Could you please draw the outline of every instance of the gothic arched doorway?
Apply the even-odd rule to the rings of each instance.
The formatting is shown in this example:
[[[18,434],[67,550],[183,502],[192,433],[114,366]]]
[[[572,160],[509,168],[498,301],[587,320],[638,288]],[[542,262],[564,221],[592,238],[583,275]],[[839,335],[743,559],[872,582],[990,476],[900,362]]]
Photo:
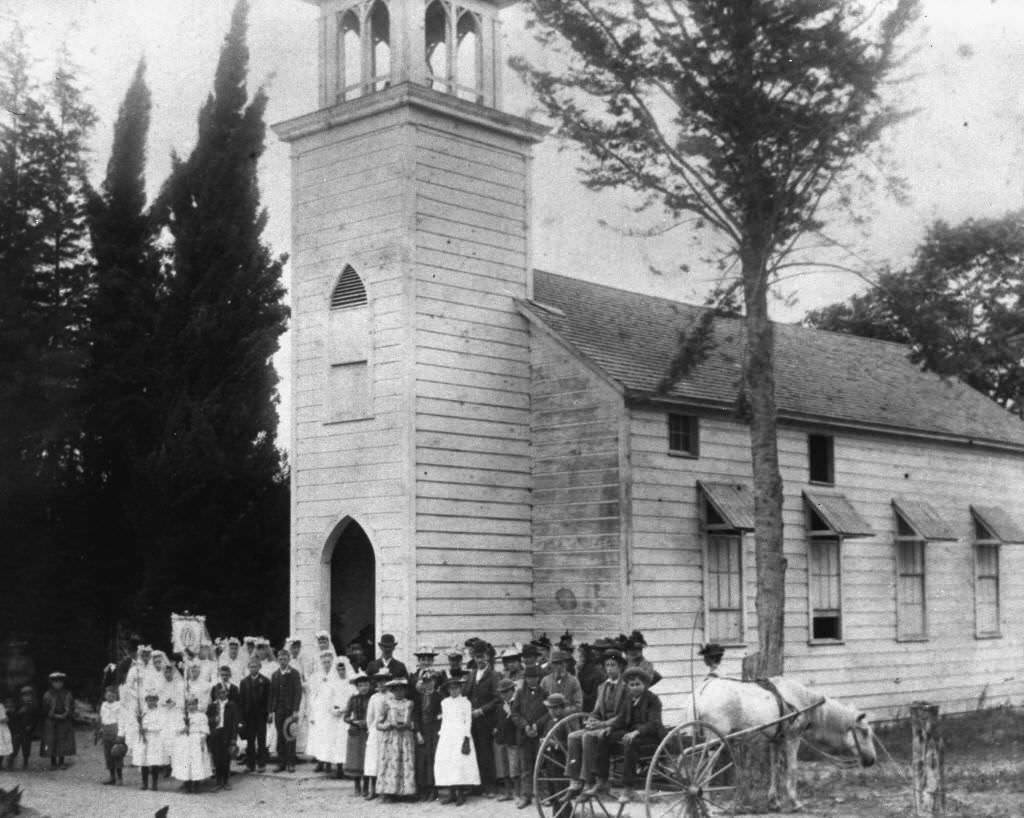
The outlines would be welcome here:
[[[376,580],[375,557],[371,542],[362,527],[353,519],[345,518],[334,530],[325,549],[325,562],[329,562],[329,630],[337,650],[343,651],[348,643],[357,638],[367,643],[371,652],[374,644]]]

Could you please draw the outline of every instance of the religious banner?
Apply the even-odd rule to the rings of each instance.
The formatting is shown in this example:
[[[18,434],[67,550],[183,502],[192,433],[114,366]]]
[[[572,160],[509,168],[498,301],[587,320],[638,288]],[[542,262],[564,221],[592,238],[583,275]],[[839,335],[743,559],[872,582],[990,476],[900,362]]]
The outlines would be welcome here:
[[[210,644],[211,640],[205,624],[205,615],[194,615],[187,613],[182,615],[171,613],[171,633],[172,650],[177,653],[183,653],[186,649],[197,654],[200,644]]]

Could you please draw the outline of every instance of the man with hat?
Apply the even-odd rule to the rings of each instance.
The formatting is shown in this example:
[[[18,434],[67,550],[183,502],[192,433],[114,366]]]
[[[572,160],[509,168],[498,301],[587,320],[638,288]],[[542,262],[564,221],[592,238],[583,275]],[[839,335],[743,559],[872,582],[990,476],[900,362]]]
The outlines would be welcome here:
[[[565,697],[570,713],[582,710],[583,700],[582,689],[577,679],[569,674],[567,668],[569,656],[560,650],[556,650],[551,653],[549,660],[550,674],[542,680],[541,685],[547,694],[558,693]]]
[[[384,633],[378,644],[381,650],[381,656],[370,662],[367,668],[367,675],[372,677],[385,669],[392,678],[407,678],[409,674],[405,665],[393,656],[397,642],[393,634]]]
[[[625,649],[628,659],[628,667],[637,667],[643,669],[651,679],[649,686],[654,686],[663,678],[655,669],[652,663],[644,657],[643,651],[647,644],[640,630],[634,630],[625,640]]]
[[[720,644],[714,643],[708,643],[700,648],[699,652],[708,668],[707,678],[718,677],[718,669],[724,656],[724,649]]]
[[[471,734],[479,767],[482,790],[485,797],[493,797],[496,793],[496,776],[493,746],[493,733],[497,719],[497,709],[502,701],[497,691],[498,676],[491,664],[494,656],[493,647],[481,640],[473,646],[473,668],[467,673],[464,694],[469,700],[472,711]]]
[[[364,675],[369,663],[365,651],[363,644],[358,638],[350,641],[346,647],[346,655],[349,659],[349,663],[354,673],[363,673]]]
[[[625,713],[628,687],[621,677],[626,664],[626,658],[621,652],[612,650],[604,654],[606,679],[598,686],[595,708],[586,718],[583,729],[574,731],[568,735],[568,756],[565,774],[572,780],[571,789],[575,793],[583,790],[585,785],[596,778],[594,793],[607,788],[608,767],[599,763],[599,759],[606,759],[607,755],[600,752],[600,743],[623,724]]]
[[[620,727],[613,729],[600,745],[597,758],[598,774],[608,769],[608,759],[613,747],[621,746],[624,758],[622,782],[624,790],[619,802],[625,804],[637,799],[635,788],[639,780],[637,764],[641,755],[653,751],[661,741],[664,732],[661,700],[649,688],[652,682],[651,676],[642,668],[633,666],[626,669],[622,676],[627,686],[626,708]],[[606,785],[606,775],[590,790],[584,791],[585,795],[597,791],[601,785]]]
[[[514,646],[503,651],[499,658],[502,663],[502,677],[513,682],[517,689],[521,686],[522,676],[521,650]]]
[[[536,645],[531,642],[524,645],[521,651],[521,663],[524,671],[530,667],[537,667],[541,672],[542,678],[546,673],[540,666],[540,652]]]
[[[299,672],[290,667],[291,655],[288,650],[282,649],[278,653],[279,668],[274,672],[270,683],[269,712],[277,732],[277,743],[278,765],[274,771],[295,772],[298,716],[302,700],[302,683]]]
[[[498,797],[498,801],[509,801],[519,796],[521,770],[519,766],[517,739],[517,729],[515,723],[511,718],[511,703],[517,689],[516,681],[506,678],[500,678],[497,684],[497,691],[502,701],[496,711],[496,719],[494,731],[494,751],[496,778],[504,787],[504,793]]]

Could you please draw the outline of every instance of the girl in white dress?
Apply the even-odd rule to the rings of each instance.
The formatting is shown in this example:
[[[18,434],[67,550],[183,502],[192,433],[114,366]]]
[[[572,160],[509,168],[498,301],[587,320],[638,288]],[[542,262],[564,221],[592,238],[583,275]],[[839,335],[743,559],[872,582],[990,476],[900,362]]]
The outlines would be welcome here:
[[[11,755],[10,765],[13,770],[14,759],[12,755],[14,751],[12,737],[8,721],[9,721],[7,711],[4,705],[0,702],[0,769],[2,769],[4,759]]]
[[[447,680],[449,696],[441,701],[441,724],[434,764],[435,786],[449,788],[449,795],[443,803],[462,805],[464,801],[464,788],[480,786],[480,775],[471,735],[472,708],[468,699],[462,695],[463,679],[458,676]]]
[[[317,762],[314,772],[323,772],[329,762],[327,757],[330,753],[336,730],[335,719],[332,712],[332,701],[334,681],[337,677],[334,671],[334,654],[330,651],[323,651],[319,657],[320,665],[309,679],[309,732],[306,750]]]
[[[142,713],[139,729],[135,731],[132,753],[133,765],[141,768],[142,776],[142,790],[150,789],[150,778],[153,790],[157,790],[160,768],[163,763],[164,733],[166,718],[159,706],[160,695],[155,689],[145,693],[144,699],[146,706]]]
[[[206,713],[198,711],[198,698],[192,697],[188,701],[186,714],[180,714],[173,738],[172,774],[175,779],[185,782],[187,793],[197,792],[199,783],[212,775],[212,766],[207,739],[210,733],[209,721]]]
[[[365,793],[365,799],[370,800],[377,798],[376,787],[376,777],[378,773],[379,757],[379,730],[373,728],[379,720],[382,708],[382,703],[390,697],[385,686],[387,681],[391,679],[391,674],[386,670],[372,675],[372,680],[376,689],[375,693],[371,696],[367,705],[366,722],[369,728],[367,738],[364,762],[364,776],[367,780],[367,789]]]

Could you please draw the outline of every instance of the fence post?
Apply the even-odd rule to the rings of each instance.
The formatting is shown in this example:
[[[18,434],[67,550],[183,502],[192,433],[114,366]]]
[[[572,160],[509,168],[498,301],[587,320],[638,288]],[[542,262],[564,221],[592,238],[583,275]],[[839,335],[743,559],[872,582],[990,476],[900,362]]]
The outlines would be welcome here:
[[[913,756],[913,774],[915,809],[916,816],[932,816],[945,814],[945,791],[942,741],[938,729],[939,706],[923,702],[916,702],[911,705],[912,744]]]

